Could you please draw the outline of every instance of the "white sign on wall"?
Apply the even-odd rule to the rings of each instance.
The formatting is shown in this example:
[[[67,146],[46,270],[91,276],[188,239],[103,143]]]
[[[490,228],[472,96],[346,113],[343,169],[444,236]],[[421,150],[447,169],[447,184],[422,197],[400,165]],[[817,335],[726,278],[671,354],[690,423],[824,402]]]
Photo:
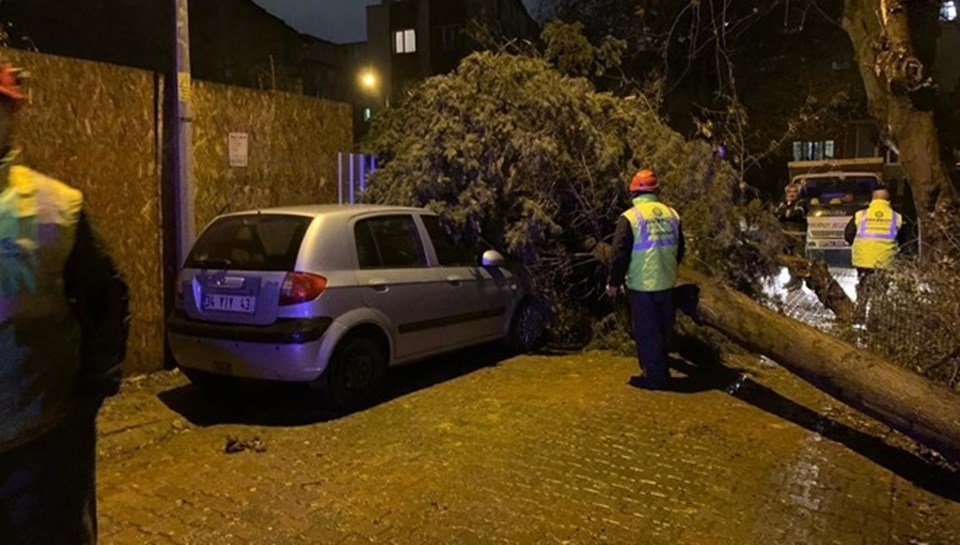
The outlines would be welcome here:
[[[230,133],[228,145],[229,155],[229,165],[232,167],[248,167],[249,135],[246,133]]]

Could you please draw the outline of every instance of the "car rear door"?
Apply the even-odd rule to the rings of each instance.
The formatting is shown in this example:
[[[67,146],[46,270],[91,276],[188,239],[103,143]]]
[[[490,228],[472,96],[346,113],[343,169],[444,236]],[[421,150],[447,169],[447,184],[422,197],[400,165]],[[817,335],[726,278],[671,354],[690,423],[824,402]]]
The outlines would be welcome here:
[[[277,214],[247,214],[221,217],[213,222],[203,233],[195,244],[178,279],[179,306],[192,320],[251,325],[270,325],[277,321],[281,288],[286,277],[295,267],[303,238],[313,219],[308,216]]]
[[[385,314],[393,324],[394,358],[401,360],[415,358],[439,351],[447,344],[443,334],[444,319],[448,302],[444,301],[443,281],[437,271],[429,266],[425,246],[413,214],[394,214],[362,217],[354,222],[353,229],[358,262],[357,280],[362,290],[364,304]]]

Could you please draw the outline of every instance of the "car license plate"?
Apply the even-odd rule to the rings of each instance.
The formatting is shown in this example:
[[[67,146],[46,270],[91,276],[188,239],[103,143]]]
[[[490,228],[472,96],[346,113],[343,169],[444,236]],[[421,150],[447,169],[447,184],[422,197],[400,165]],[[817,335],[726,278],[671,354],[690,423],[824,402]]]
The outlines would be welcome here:
[[[254,314],[256,309],[256,298],[251,296],[241,296],[214,294],[204,294],[203,305],[203,309],[207,311],[228,312],[233,313]]]

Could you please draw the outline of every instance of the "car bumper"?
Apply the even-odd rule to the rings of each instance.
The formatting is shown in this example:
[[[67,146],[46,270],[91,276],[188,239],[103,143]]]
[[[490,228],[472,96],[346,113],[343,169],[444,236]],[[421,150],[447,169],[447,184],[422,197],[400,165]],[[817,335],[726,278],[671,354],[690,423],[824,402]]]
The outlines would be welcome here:
[[[318,378],[326,366],[320,355],[324,337],[332,322],[331,318],[319,318],[295,320],[281,320],[270,326],[243,326],[232,324],[215,324],[191,320],[180,312],[175,312],[167,321],[168,341],[174,357],[182,367],[237,377],[288,382],[308,382]]]

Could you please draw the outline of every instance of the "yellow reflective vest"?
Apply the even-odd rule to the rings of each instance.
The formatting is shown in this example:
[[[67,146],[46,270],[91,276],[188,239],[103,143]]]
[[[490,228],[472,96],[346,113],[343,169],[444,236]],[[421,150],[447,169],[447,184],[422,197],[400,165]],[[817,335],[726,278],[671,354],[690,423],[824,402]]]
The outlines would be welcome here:
[[[35,438],[53,426],[72,408],[80,365],[80,326],[71,309],[64,292],[64,268],[73,247],[82,203],[80,192],[25,167],[13,164],[12,156],[7,156],[0,165],[0,453]]]
[[[902,217],[892,209],[889,201],[881,199],[874,199],[867,209],[856,212],[854,220],[857,229],[852,248],[852,262],[855,267],[866,269],[881,269],[890,267],[899,251],[897,240],[897,236],[902,225]]]
[[[671,289],[675,286],[677,274],[677,255],[679,243],[680,217],[675,210],[657,201],[656,196],[651,193],[634,198],[634,207],[622,214],[630,222],[634,236],[634,244],[625,284],[629,290],[644,292],[653,292]]]

